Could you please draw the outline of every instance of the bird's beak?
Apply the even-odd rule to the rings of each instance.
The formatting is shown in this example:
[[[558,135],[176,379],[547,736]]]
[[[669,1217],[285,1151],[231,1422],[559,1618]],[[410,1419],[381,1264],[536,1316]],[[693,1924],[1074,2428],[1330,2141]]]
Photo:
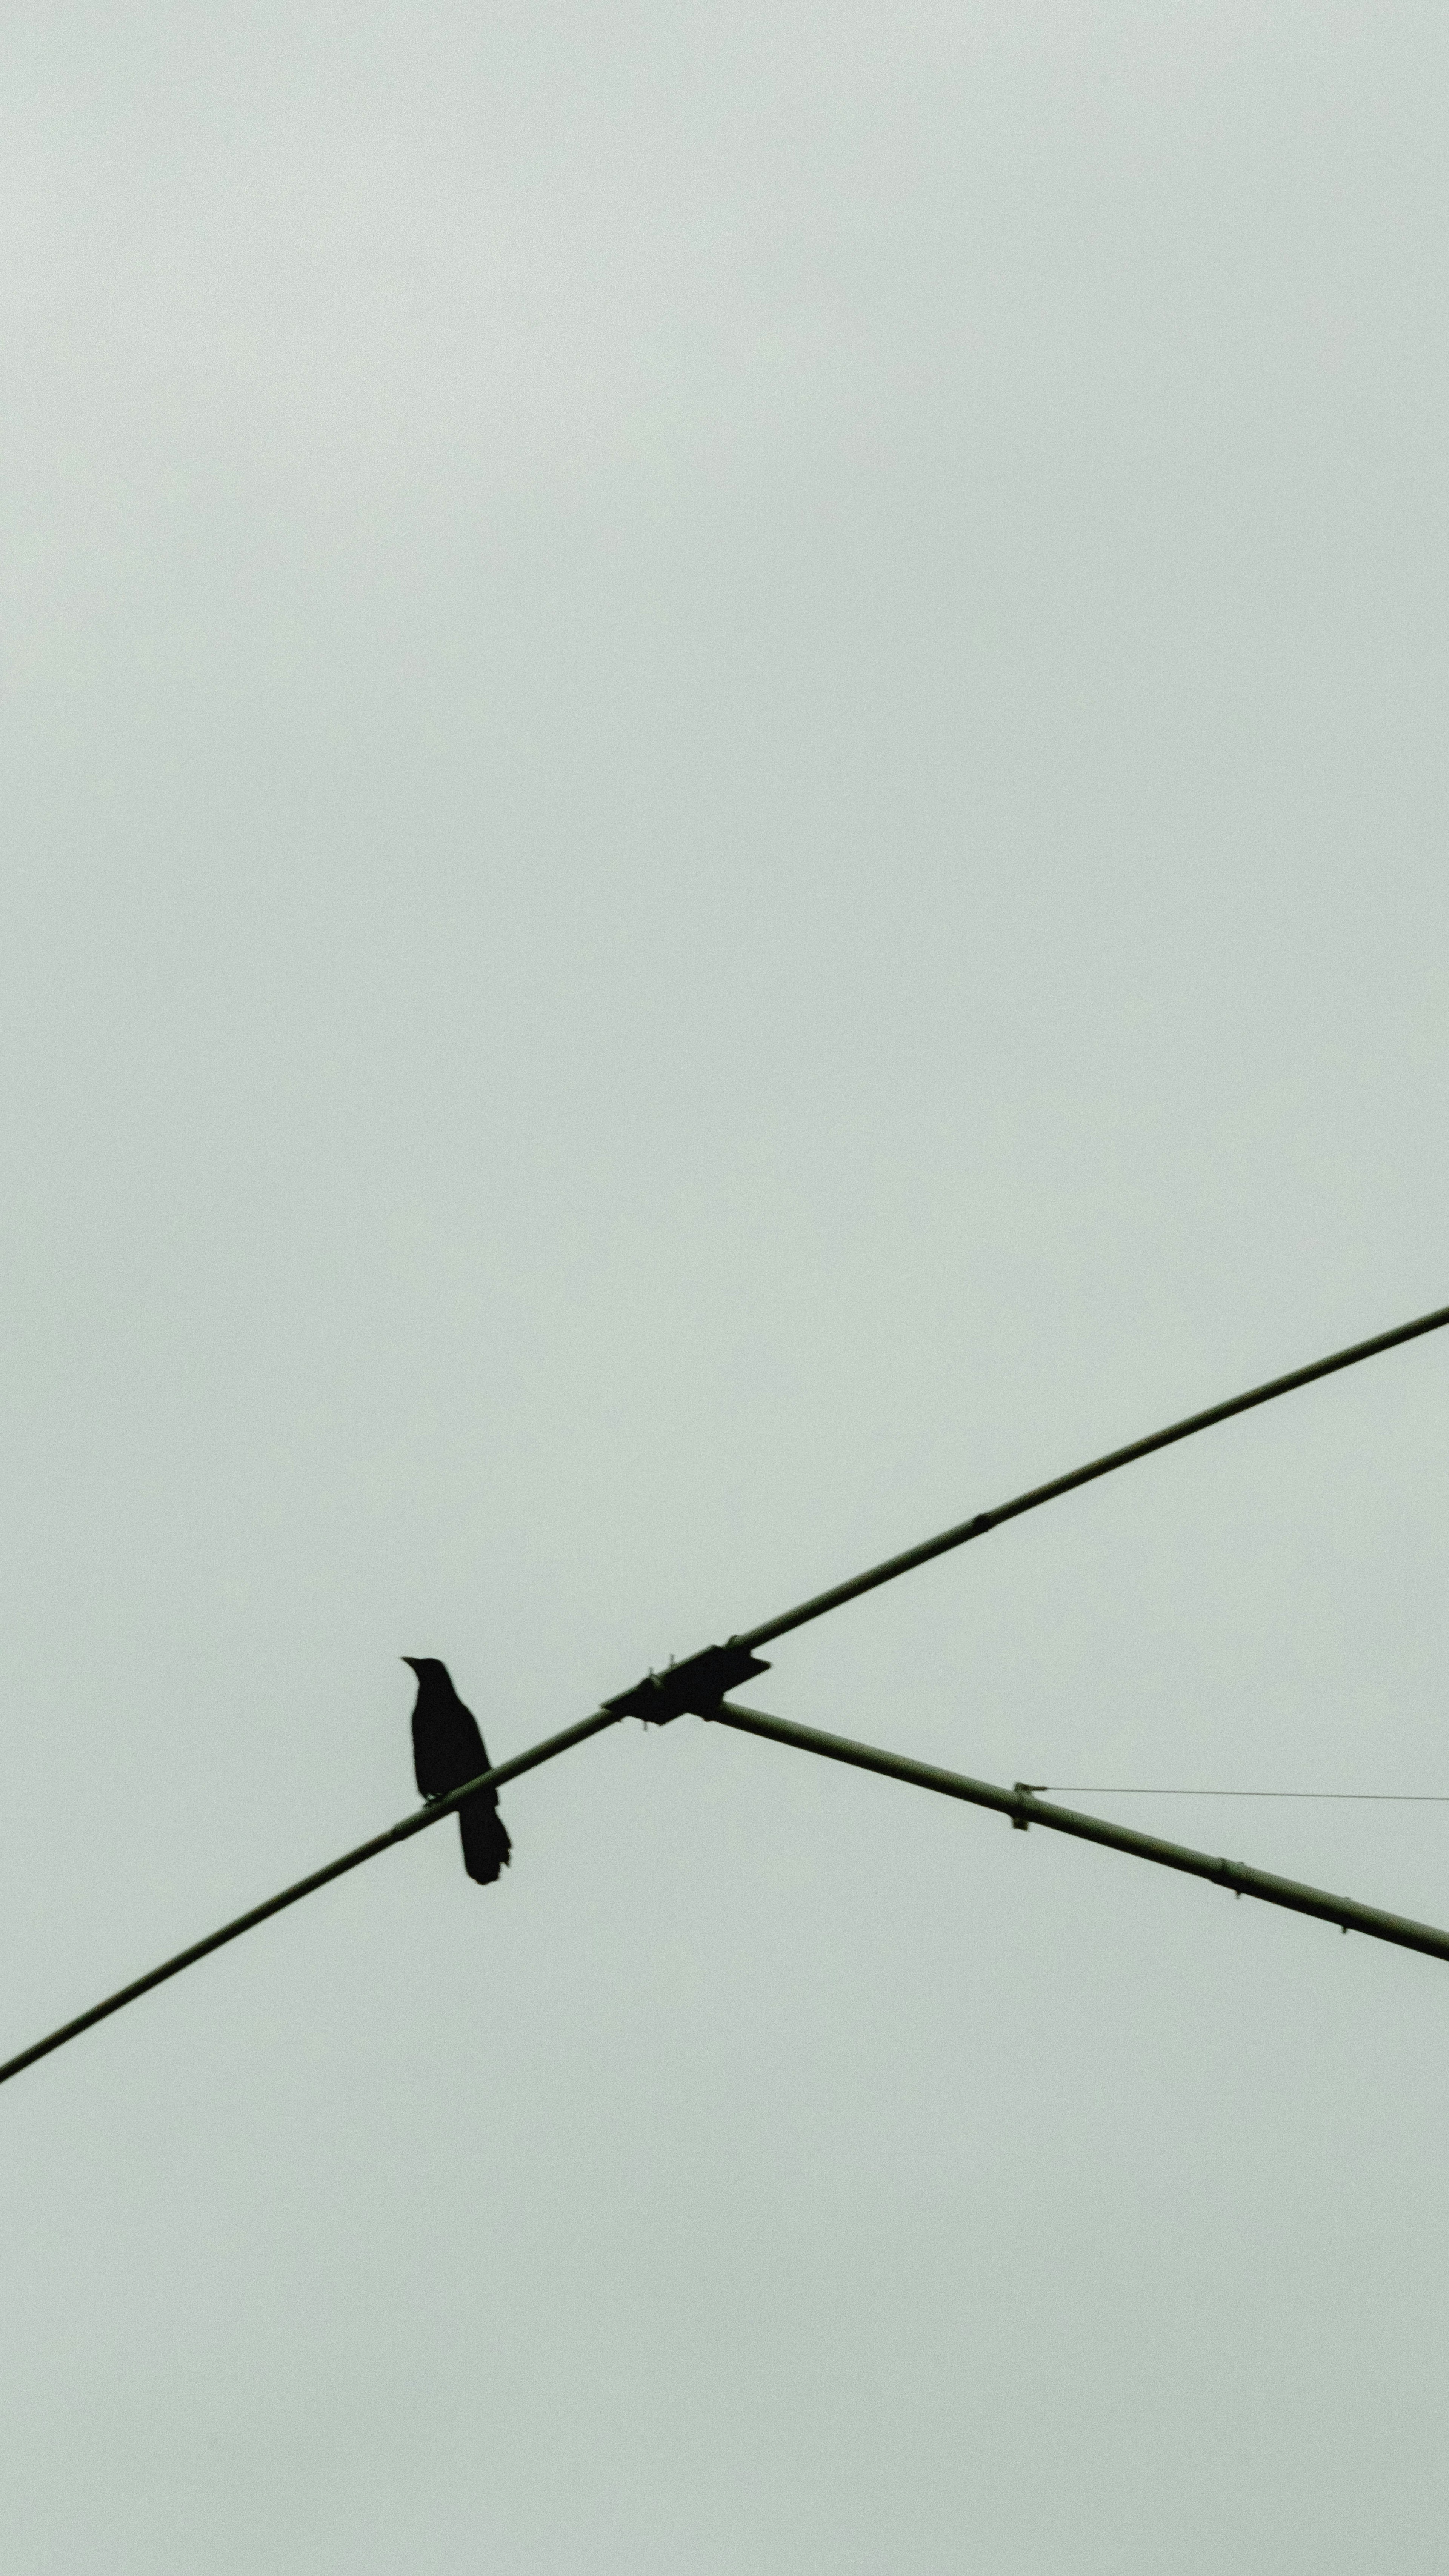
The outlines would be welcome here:
[[[418,1660],[409,1656],[404,1656],[399,1659],[413,1669],[416,1675],[418,1667]]]

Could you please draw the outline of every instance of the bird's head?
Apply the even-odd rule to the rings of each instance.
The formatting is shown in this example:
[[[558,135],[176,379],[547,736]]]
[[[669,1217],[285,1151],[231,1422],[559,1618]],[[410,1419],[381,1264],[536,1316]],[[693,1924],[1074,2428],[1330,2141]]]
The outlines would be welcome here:
[[[440,1682],[447,1683],[449,1678],[445,1664],[436,1658],[404,1656],[399,1658],[414,1671],[420,1685]]]

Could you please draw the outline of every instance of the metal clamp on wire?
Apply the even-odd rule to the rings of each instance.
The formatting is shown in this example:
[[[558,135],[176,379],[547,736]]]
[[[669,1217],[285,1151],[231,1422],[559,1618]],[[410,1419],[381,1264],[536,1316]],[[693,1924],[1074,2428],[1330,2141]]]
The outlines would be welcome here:
[[[710,1646],[659,1673],[650,1673],[640,1683],[602,1704],[613,1716],[636,1716],[647,1724],[662,1725],[687,1712],[709,1717],[727,1693],[743,1681],[771,1668],[736,1639],[721,1645]]]
[[[1039,1790],[1044,1784],[1032,1784],[1017,1780],[1013,1785],[1017,1797],[1022,1803],[1023,1811]],[[1026,1832],[1029,1828],[1029,1816],[1025,1811],[1012,1813],[1012,1829]]]

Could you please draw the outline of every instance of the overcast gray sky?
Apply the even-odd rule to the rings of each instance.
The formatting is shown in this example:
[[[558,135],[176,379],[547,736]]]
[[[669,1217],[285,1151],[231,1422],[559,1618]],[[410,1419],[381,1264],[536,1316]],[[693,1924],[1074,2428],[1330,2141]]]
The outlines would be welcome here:
[[[445,1656],[501,1758],[634,1678],[1102,1447],[1449,1297],[1445,641],[1449,26],[1429,7],[920,5],[50,6],[0,38],[6,1336],[0,2054],[413,1804],[403,1652]],[[1210,2576],[1443,2568],[1449,1970],[690,1721],[612,1734],[506,1793],[516,1863],[494,1892],[465,1881],[451,1828],[414,1841],[96,2032],[0,2094],[0,2426],[8,2563],[28,2576],[361,2576],[498,2567],[538,2576]],[[759,1703],[998,1778],[1449,1791],[1442,1643],[1449,1348],[1431,1340],[1081,1495],[780,1646]],[[1132,1820],[1449,1922],[1449,1808],[1140,1804]]]

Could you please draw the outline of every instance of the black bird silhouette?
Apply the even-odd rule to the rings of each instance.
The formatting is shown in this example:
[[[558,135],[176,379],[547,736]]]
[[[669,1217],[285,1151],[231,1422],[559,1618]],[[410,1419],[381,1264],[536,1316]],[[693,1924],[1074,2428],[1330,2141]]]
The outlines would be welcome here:
[[[415,1776],[420,1793],[428,1800],[441,1798],[489,1769],[488,1756],[475,1718],[458,1696],[445,1665],[436,1658],[403,1657],[418,1679],[418,1694],[412,1715]],[[510,1860],[511,1841],[499,1814],[496,1792],[490,1788],[465,1802],[458,1812],[464,1860],[468,1875],[481,1884],[493,1883]]]

